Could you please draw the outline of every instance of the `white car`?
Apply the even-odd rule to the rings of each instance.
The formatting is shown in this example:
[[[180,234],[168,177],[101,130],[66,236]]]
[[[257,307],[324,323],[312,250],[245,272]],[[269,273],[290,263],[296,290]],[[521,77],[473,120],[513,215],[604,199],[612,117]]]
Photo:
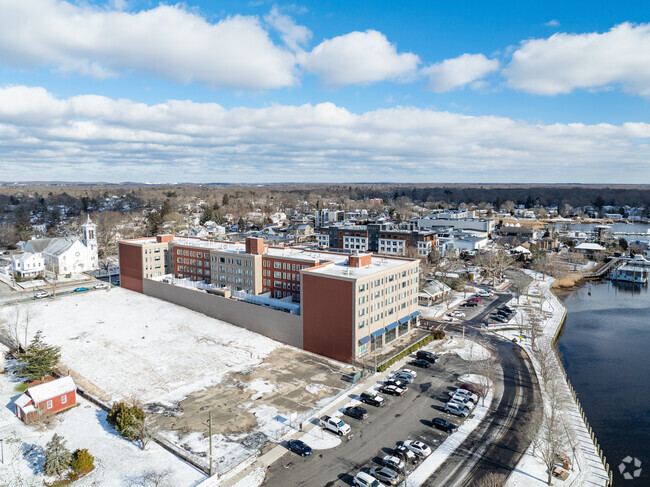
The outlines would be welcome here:
[[[424,443],[419,441],[408,440],[403,442],[404,446],[405,446],[410,450],[415,453],[419,456],[425,458],[429,456],[432,451],[430,447]]]
[[[466,407],[470,410],[471,410],[475,407],[475,403],[470,400],[470,399],[460,395],[454,395],[450,398],[449,402],[451,402],[459,404],[462,406]]]
[[[95,289],[106,289],[108,287],[106,283],[99,283],[94,286]]]
[[[458,388],[454,391],[449,391],[449,394],[451,397],[456,396],[462,396],[468,399],[476,404],[478,401],[478,396],[467,390]]]
[[[464,318],[466,316],[465,313],[464,313],[460,311],[451,311],[453,312],[449,313],[449,316],[460,318]]]
[[[45,291],[40,291],[36,293],[35,292],[34,297],[35,299],[39,299],[47,297],[51,295],[47,292]]]
[[[493,296],[493,292],[483,290],[478,292],[475,294],[479,297],[489,297]]]
[[[360,472],[353,478],[353,485],[356,487],[384,487],[384,484],[379,482],[376,478],[369,474],[364,472]]]
[[[466,407],[454,402],[449,402],[445,405],[444,412],[458,416],[465,417],[469,416],[470,410]]]

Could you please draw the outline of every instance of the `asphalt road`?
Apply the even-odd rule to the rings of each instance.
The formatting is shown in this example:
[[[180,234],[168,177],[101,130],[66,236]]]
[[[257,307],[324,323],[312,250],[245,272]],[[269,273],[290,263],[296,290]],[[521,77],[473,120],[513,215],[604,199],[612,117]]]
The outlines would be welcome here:
[[[395,397],[387,396],[388,404],[382,408],[363,405],[369,412],[369,417],[361,422],[345,416],[344,421],[351,425],[354,435],[348,442],[345,438],[340,445],[331,449],[315,451],[311,458],[303,458],[289,452],[269,468],[264,485],[269,487],[304,486],[324,486],[329,487],[351,485],[353,477],[361,468],[379,465],[379,461],[383,456],[391,454],[398,441],[410,439],[423,441],[435,449],[448,435],[431,427],[431,420],[437,416],[444,417],[459,425],[463,419],[441,412],[448,391],[458,384],[457,377],[468,372],[468,363],[451,354],[440,357],[440,362],[429,369],[417,369],[418,376],[403,397]],[[330,435],[330,432],[323,431],[322,435]]]
[[[503,379],[501,390],[495,390],[495,400],[483,422],[468,437],[444,464],[426,481],[425,486],[463,486],[472,485],[485,475],[491,472],[507,475],[512,470],[529,444],[521,433],[525,428],[531,412],[539,396],[539,389],[533,374],[530,362],[518,346],[498,337],[487,335],[491,349],[495,350],[502,367]]]

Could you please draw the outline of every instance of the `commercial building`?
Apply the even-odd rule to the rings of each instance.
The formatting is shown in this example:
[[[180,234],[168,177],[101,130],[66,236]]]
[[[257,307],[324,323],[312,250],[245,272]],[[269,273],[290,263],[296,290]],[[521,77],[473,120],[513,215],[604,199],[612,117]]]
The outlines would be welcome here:
[[[424,231],[411,228],[399,228],[394,225],[374,223],[366,225],[336,225],[322,228],[318,236],[318,246],[338,249],[377,252],[384,254],[401,256],[410,255],[421,257],[426,257],[432,249],[437,247],[437,237],[434,231]]]
[[[416,224],[418,229],[423,230],[434,230],[440,228],[451,228],[456,231],[460,230],[467,231],[478,232],[480,236],[487,237],[494,229],[494,220],[474,218],[474,211],[453,211],[435,212],[428,215],[424,218],[415,219],[410,221]]]
[[[317,251],[296,247],[282,248],[266,246],[260,238],[247,238],[245,243],[223,242],[167,235],[119,242],[121,287],[169,300],[211,315],[274,337],[312,352],[346,362],[358,361],[373,349],[379,349],[413,330],[418,322],[418,260],[374,255],[355,251],[350,253]],[[278,310],[297,316],[287,317],[286,330],[270,329],[259,325],[259,311],[255,310],[256,323],[252,325],[250,303],[267,307],[275,327],[285,327],[277,317]],[[147,269],[149,262],[145,259],[157,255],[169,256],[167,269]],[[179,296],[189,296],[183,291],[173,291],[184,285],[204,293],[202,297],[193,293],[186,299]]]

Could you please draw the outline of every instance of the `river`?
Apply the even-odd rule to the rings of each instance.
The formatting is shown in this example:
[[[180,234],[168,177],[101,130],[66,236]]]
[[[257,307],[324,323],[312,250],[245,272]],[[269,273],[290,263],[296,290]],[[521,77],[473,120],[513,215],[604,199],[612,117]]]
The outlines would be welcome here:
[[[583,287],[565,297],[564,301],[568,311],[565,325],[558,343],[564,366],[598,440],[614,473],[614,486],[650,486],[650,293],[647,286],[642,286],[604,281]],[[619,472],[619,465],[627,455],[642,461],[640,478],[628,480]],[[628,466],[624,472],[633,471],[634,467]]]

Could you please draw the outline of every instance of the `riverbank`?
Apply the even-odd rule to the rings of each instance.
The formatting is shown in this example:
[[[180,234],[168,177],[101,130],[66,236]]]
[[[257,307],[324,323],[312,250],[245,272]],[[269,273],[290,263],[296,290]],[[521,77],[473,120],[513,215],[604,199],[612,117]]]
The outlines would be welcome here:
[[[583,486],[609,486],[610,478],[602,452],[597,448],[593,434],[588,426],[582,410],[569,383],[565,379],[561,393],[565,396],[565,406],[561,412],[562,420],[566,429],[565,448],[567,455],[571,456],[572,464],[566,484],[572,487]],[[545,275],[543,280],[533,280],[529,286],[528,293],[531,304],[541,307],[544,313],[543,336],[537,339],[537,346],[552,351],[553,361],[551,365],[554,373],[566,379],[566,375],[555,350],[555,342],[563,326],[566,315],[566,308],[551,290],[554,279]],[[546,485],[547,469],[543,462],[534,454],[532,445],[523,455],[517,466],[508,479],[506,487],[533,487]],[[520,340],[520,345],[528,351],[540,379],[540,365],[535,359],[529,339]],[[545,391],[543,381],[539,379],[546,407],[550,407]],[[499,332],[509,338],[516,332]],[[525,271],[534,279],[539,275],[531,271]]]

